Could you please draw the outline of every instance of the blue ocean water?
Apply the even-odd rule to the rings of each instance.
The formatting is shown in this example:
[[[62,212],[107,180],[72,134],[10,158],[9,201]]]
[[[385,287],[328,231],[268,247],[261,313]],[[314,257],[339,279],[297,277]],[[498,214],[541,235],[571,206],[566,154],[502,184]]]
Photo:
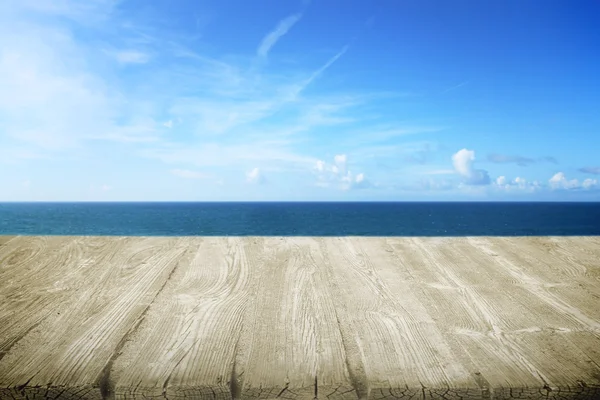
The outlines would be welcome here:
[[[398,202],[360,203],[280,203],[0,203],[0,234],[45,235],[121,235],[144,236],[246,236],[250,235],[275,236],[456,236],[600,235],[600,203],[493,203],[489,202],[419,203]]]

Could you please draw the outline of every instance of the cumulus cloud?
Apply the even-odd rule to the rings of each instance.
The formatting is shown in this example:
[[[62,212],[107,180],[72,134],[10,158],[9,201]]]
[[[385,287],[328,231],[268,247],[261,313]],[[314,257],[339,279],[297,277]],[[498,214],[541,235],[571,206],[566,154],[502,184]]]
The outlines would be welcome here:
[[[551,178],[549,180],[550,187],[554,189],[573,189],[578,187],[579,183],[577,179],[568,180],[563,172],[558,172]]]
[[[358,189],[371,187],[372,183],[367,179],[364,173],[353,174],[348,168],[347,164],[348,160],[347,155],[344,154],[334,155],[333,163],[330,164],[322,160],[317,160],[313,169],[317,177],[316,185],[322,187],[334,187],[343,190]]]
[[[598,187],[598,181],[597,179],[593,179],[587,178],[582,183],[582,188],[585,189],[590,189]]]
[[[563,172],[557,172],[549,181],[549,185],[551,189],[556,190],[575,190],[582,189],[587,190],[598,187],[598,180],[594,179],[585,179],[582,183],[577,179],[568,179]]]
[[[344,154],[340,155],[338,155],[334,156],[334,164],[332,167],[333,172],[337,174],[346,175],[347,171],[347,156]]]
[[[246,173],[246,180],[248,183],[255,184],[262,184],[266,182],[264,175],[263,175],[258,167],[256,167]]]
[[[455,170],[463,179],[463,183],[469,185],[488,185],[490,182],[490,178],[488,172],[482,169],[476,169],[472,166],[475,159],[475,154],[473,150],[461,149],[452,156],[453,163]]]
[[[523,178],[519,177],[516,177],[514,181],[515,185],[519,186],[520,187],[525,187],[527,184],[527,180]]]
[[[536,181],[531,182],[526,179],[521,177],[516,177],[513,181],[508,180],[505,176],[500,176],[494,181],[493,185],[498,189],[506,191],[529,192],[535,192],[541,190],[542,186],[540,182]]]
[[[587,166],[589,167],[585,167],[578,169],[579,172],[588,173],[586,174],[600,175],[600,167],[591,167]]]

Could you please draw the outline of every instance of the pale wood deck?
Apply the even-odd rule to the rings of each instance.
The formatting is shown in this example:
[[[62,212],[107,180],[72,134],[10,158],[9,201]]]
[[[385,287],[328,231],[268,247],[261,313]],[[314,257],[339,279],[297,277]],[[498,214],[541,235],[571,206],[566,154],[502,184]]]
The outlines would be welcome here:
[[[170,237],[18,237],[0,237],[0,398],[59,399],[195,399],[368,399],[600,398],[600,237],[536,238],[460,238]]]

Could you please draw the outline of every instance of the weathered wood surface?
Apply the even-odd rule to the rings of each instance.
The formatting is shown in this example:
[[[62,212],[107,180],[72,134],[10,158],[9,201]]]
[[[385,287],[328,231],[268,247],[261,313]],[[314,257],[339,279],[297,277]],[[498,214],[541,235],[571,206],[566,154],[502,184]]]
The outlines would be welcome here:
[[[485,237],[454,238],[262,237],[0,237],[0,398],[14,399],[316,399],[476,399],[503,398],[542,399],[600,398],[600,237],[489,238]]]

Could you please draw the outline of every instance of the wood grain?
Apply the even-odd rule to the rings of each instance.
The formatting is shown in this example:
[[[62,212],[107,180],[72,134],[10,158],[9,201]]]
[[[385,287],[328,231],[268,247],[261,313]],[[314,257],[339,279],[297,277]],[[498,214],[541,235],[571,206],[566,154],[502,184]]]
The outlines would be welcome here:
[[[445,388],[457,395],[468,395],[468,388],[477,388],[475,380],[463,366],[445,342],[436,324],[414,294],[402,271],[398,269],[390,253],[391,249],[380,239],[366,238],[339,238],[334,240],[325,240],[323,250],[328,256],[331,284],[335,291],[336,306],[348,356],[348,363],[357,398],[375,398],[420,396],[430,388]],[[467,388],[464,394],[461,388]]]
[[[174,266],[173,261],[184,250],[182,246],[177,246],[178,239],[145,238],[147,239],[128,238],[124,239],[104,239],[101,253],[96,253],[91,249],[85,253],[86,259],[79,259],[86,272],[78,282],[78,286],[70,297],[50,310],[51,316],[46,318],[11,347],[0,363],[0,375],[5,396],[26,397],[39,396],[39,387],[50,387],[55,391],[67,391],[62,395],[83,396],[90,398],[101,398],[109,389],[102,373],[118,349],[119,344],[148,306],[163,285]],[[44,263],[35,264],[32,273],[43,277],[43,269],[53,269],[52,274],[70,275],[73,266],[67,263],[53,261],[53,268],[44,268]]]
[[[238,381],[239,393],[234,393],[234,397],[253,399],[280,398],[285,399],[313,399],[317,397],[335,399],[352,390],[346,367],[344,349],[331,294],[324,270],[319,267],[323,261],[318,243],[313,238],[258,238],[251,241],[253,250],[252,264],[256,271],[252,285],[255,289],[253,304],[248,308],[244,318],[244,328],[237,349],[235,377]]]
[[[0,399],[379,399],[503,399],[583,399],[600,398],[600,237],[558,237],[370,238],[348,237],[46,237],[0,236]]]
[[[180,261],[168,284],[155,300],[137,331],[132,334],[111,369],[110,376],[115,386],[116,398],[141,398],[145,396],[155,396],[171,398],[195,397],[208,398],[230,398],[235,348],[240,336],[243,314],[252,302],[250,282],[251,276],[245,241],[238,238],[201,238],[187,240],[188,252]]]

